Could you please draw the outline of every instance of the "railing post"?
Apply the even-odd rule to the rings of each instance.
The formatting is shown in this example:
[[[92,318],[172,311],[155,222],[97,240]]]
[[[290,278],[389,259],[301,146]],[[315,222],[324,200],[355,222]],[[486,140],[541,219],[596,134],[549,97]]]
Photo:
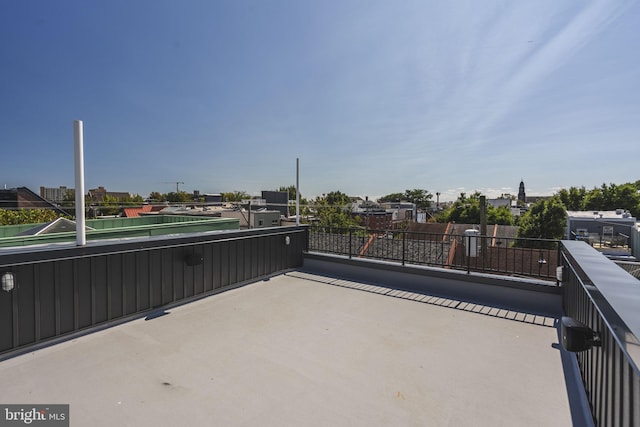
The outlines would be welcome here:
[[[404,267],[405,263],[405,259],[406,243],[406,232],[404,229],[402,232],[402,264]]]
[[[469,236],[466,236],[467,240],[466,250],[465,251],[465,255],[467,259],[467,274],[470,274],[470,270],[471,248],[470,244],[471,240],[471,235],[467,235]]]
[[[349,231],[349,259],[353,258],[352,257],[352,229],[350,226]]]

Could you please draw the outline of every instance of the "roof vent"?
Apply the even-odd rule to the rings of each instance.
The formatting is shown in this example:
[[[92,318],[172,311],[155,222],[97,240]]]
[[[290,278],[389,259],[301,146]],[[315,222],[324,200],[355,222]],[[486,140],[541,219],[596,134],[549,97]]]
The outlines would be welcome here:
[[[627,211],[623,213],[622,216],[624,218],[630,218],[631,216],[631,214]]]
[[[623,210],[621,209],[616,209],[616,215],[620,215],[623,214]]]

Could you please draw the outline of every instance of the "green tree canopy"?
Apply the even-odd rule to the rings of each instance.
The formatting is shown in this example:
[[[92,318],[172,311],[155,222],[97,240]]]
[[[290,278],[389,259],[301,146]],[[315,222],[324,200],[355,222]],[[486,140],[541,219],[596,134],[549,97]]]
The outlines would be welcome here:
[[[178,191],[180,192],[171,192],[167,194],[166,195],[166,201],[170,202],[171,203],[186,203],[192,201],[192,195],[183,191]]]
[[[351,199],[345,194],[339,191],[333,191],[325,195],[317,197],[313,204],[317,224],[321,226],[327,226],[339,228],[344,228],[359,226],[359,219],[355,217],[351,214]]]
[[[235,190],[237,191],[229,192],[224,192],[220,195],[222,195],[222,200],[225,202],[240,202],[243,200],[250,199],[250,195],[246,192],[245,191],[241,191]]]
[[[149,199],[159,202],[166,201],[166,195],[164,195],[158,192],[154,191],[155,192],[151,192],[149,196]]]
[[[379,203],[390,202],[400,202],[405,201],[416,204],[417,207],[421,209],[428,209],[431,205],[431,200],[433,195],[426,190],[422,189],[408,189],[403,193],[392,193],[382,197],[377,200]]]
[[[518,236],[526,238],[556,239],[561,239],[565,236],[567,221],[565,208],[559,197],[556,196],[549,199],[539,201],[530,207],[530,208],[520,219],[518,230]]]
[[[640,196],[638,188],[640,181],[618,185],[613,183],[608,185],[604,183],[600,186],[587,191],[584,187],[577,188],[572,186],[569,190],[564,189],[560,190],[557,195],[568,210],[575,211],[588,210],[601,211],[621,209],[627,210],[634,216],[638,217],[640,214]]]
[[[0,225],[34,224],[50,222],[63,215],[57,214],[54,210],[46,209],[0,209]]]
[[[468,197],[465,193],[461,193],[457,200],[451,206],[440,213],[436,218],[438,222],[451,222],[471,224],[480,224],[480,201],[481,193],[476,191]],[[496,208],[488,204],[486,204],[487,224],[513,225],[514,219],[510,209],[504,206]]]

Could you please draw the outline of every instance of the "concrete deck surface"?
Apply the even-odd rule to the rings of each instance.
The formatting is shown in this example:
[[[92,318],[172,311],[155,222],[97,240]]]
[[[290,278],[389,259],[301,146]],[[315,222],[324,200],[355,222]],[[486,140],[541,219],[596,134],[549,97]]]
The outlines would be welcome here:
[[[172,309],[169,314],[147,321],[140,319],[0,362],[0,403],[69,403],[71,426],[522,426],[571,426],[572,421],[554,319],[515,313],[350,282],[344,282],[302,272],[292,272]]]

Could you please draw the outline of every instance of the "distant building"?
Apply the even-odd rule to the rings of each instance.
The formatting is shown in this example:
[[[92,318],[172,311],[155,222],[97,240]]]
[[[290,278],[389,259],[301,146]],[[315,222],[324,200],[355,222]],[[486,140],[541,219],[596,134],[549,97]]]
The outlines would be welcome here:
[[[62,215],[70,215],[69,213],[55,204],[35,193],[26,187],[20,187],[12,189],[0,190],[0,209],[51,209]]]
[[[511,208],[511,201],[510,199],[502,198],[498,198],[496,199],[487,199],[487,205],[494,207],[492,208],[497,208],[504,207]]]
[[[100,186],[95,189],[91,189],[88,191],[88,195],[93,203],[98,203],[102,201],[107,195],[115,198],[120,201],[122,201],[126,198],[131,196],[131,194],[127,192],[113,192],[107,191],[104,187]]]
[[[526,198],[525,185],[522,179],[519,185],[518,197],[517,200],[523,204],[527,203],[526,202]]]
[[[204,197],[204,204],[222,205],[223,200],[222,199],[222,195],[220,194],[207,194],[205,193],[203,197]]]
[[[266,206],[268,210],[277,210],[284,216],[288,216],[288,211],[289,193],[286,191],[262,191],[261,197],[266,201]]]
[[[383,230],[391,228],[393,213],[392,211],[388,211],[381,206],[367,199],[356,207],[352,209],[352,216],[359,218],[361,225],[369,229],[379,230]]]
[[[50,188],[42,186],[40,188],[40,196],[43,198],[53,202],[63,202],[68,192],[72,192],[75,193],[75,190],[72,188],[68,188],[65,186],[61,186],[57,188]]]
[[[250,211],[245,209],[228,209],[221,211],[221,217],[226,218],[232,218],[240,220],[240,228],[256,228],[275,227],[280,226],[281,216],[280,211],[263,209],[253,210]]]
[[[595,243],[613,246],[626,245],[633,246],[633,242],[630,237],[638,220],[627,211],[619,209],[615,211],[567,211],[567,219],[566,238],[570,240],[584,240],[591,244]]]
[[[381,207],[392,214],[392,221],[416,221],[418,216],[417,208],[415,203],[407,202],[385,202],[380,204]]]

